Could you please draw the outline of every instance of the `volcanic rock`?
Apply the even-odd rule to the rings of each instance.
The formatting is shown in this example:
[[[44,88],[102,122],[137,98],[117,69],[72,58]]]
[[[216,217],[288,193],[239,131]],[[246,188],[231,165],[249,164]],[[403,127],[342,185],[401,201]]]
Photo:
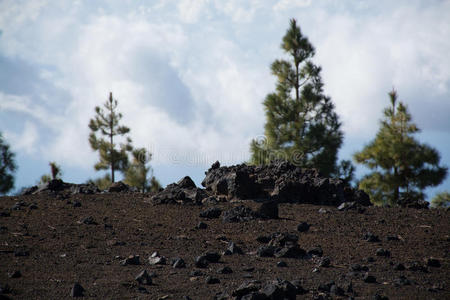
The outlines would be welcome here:
[[[203,199],[209,197],[208,193],[204,190],[196,187],[194,182],[187,176],[182,179],[176,183],[169,184],[166,188],[151,197],[151,201],[155,204],[194,204],[201,205]]]
[[[152,279],[150,275],[148,274],[146,270],[144,270],[138,274],[135,279],[139,284],[150,285],[152,284]]]
[[[219,218],[222,212],[223,211],[219,208],[215,208],[213,207],[201,212],[199,216],[205,218]]]
[[[83,297],[84,289],[79,283],[74,283],[74,284],[71,290],[71,297]]]
[[[252,209],[243,205],[241,205],[224,212],[222,218],[224,223],[231,223],[242,222],[252,220],[257,218],[261,216],[260,215],[252,210]]]
[[[309,230],[310,226],[311,225],[306,222],[300,222],[302,223],[298,224],[297,229],[297,231],[302,232],[307,232]]]

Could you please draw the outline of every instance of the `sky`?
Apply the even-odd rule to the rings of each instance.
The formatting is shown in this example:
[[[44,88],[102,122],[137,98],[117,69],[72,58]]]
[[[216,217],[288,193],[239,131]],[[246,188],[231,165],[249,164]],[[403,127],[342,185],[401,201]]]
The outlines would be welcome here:
[[[62,166],[64,181],[80,183],[105,174],[92,169],[99,155],[92,151],[88,143],[89,121],[95,115],[94,108],[105,103],[110,91],[118,101],[123,123],[129,127],[134,146],[147,148],[153,153],[152,166],[156,176],[164,186],[189,174],[199,185],[208,166],[217,160],[226,165],[241,163],[249,159],[249,141],[262,136],[265,119],[262,103],[266,95],[274,90],[275,81],[268,68],[273,60],[286,57],[279,45],[292,17],[317,50],[313,62],[321,66],[325,93],[331,97],[342,122],[345,139],[339,154],[340,159],[348,159],[373,139],[378,129],[383,110],[389,103],[388,92],[395,86],[400,100],[407,104],[415,122],[421,130],[418,139],[436,148],[442,156],[441,164],[450,165],[450,1],[439,0],[377,1],[345,0],[228,0],[83,1],[79,0],[0,0],[0,130],[15,153],[19,169],[16,173],[16,188],[35,185],[43,173],[49,173],[49,161],[55,161]],[[441,186],[425,190],[430,198],[438,191],[450,190],[450,177]],[[367,171],[358,166],[357,175],[362,176]]]

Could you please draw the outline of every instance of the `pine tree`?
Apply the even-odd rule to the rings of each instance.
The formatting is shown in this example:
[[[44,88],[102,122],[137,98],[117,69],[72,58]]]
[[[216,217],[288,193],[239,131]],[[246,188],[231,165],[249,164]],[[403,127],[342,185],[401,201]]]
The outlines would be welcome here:
[[[122,119],[122,114],[117,112],[117,100],[114,100],[111,92],[109,98],[104,105],[104,111],[100,106],[95,107],[96,117],[90,120],[89,127],[91,129],[91,133],[89,137],[89,141],[92,149],[99,152],[100,160],[95,166],[95,170],[102,170],[111,169],[111,182],[115,182],[115,171],[125,171],[128,167],[128,152],[132,151],[131,141],[130,137],[126,137],[126,142],[117,146],[113,139],[117,136],[125,136],[130,130],[128,127],[119,125],[119,121]],[[98,132],[106,138],[97,137],[96,134]]]
[[[51,174],[43,174],[40,180],[39,185],[42,185],[47,183],[51,181],[51,180],[60,179],[61,179],[62,174],[61,167],[54,162],[51,162],[49,163]]]
[[[373,171],[360,181],[359,187],[368,193],[372,202],[379,205],[384,204],[395,205],[403,202],[423,200],[424,196],[423,189],[429,186],[435,186],[439,184],[446,178],[447,168],[439,166],[440,156],[437,150],[416,140],[413,135],[420,131],[412,121],[412,117],[403,103],[397,101],[397,92],[393,89],[389,94],[391,106],[384,110],[384,118],[381,122],[380,128],[374,140],[367,145],[362,151],[354,154],[355,161],[364,165]]]
[[[317,168],[325,177],[336,171],[337,152],[342,143],[343,135],[340,129],[341,125],[330,97],[324,95],[323,86],[320,73],[322,68],[314,65],[311,59],[315,55],[315,50],[308,40],[302,33],[294,18],[290,22],[290,26],[282,40],[281,47],[288,55],[289,60],[275,60],[271,66],[272,74],[277,77],[276,91],[267,95],[263,104],[265,109],[266,116],[265,133],[265,139],[262,141],[252,140],[251,149],[252,156],[250,162],[254,164],[266,164],[275,159],[286,159],[300,166]]]
[[[149,182],[147,177],[149,172],[152,169],[148,165],[152,157],[151,153],[147,152],[145,148],[139,148],[141,149],[136,149],[132,151],[133,160],[124,174],[125,174],[124,182],[129,185],[139,188],[142,192],[146,192],[149,187]]]
[[[96,186],[102,191],[108,190],[111,185],[111,178],[109,173],[106,173],[103,177],[92,179],[87,180],[86,184],[92,184]]]
[[[445,191],[437,194],[435,196],[432,200],[431,202],[431,206],[437,208],[443,208],[450,207],[450,192]]]
[[[11,152],[10,147],[4,139],[0,131],[0,195],[5,194],[14,188],[14,174],[17,168],[15,161],[15,153]]]

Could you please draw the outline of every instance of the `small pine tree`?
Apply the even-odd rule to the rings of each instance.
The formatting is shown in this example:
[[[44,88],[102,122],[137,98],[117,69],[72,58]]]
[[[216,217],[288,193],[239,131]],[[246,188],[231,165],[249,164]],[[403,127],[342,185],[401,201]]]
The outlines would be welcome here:
[[[125,174],[124,183],[139,188],[142,192],[146,192],[149,188],[149,183],[147,178],[148,172],[152,169],[148,165],[153,155],[144,148],[139,148],[141,149],[136,149],[132,151],[133,160],[124,174]]]
[[[90,179],[85,183],[88,184],[92,184],[96,186],[101,190],[103,191],[108,189],[111,185],[112,183],[110,175],[108,173],[103,177],[102,177],[95,179]]]
[[[439,166],[440,156],[437,150],[416,140],[413,135],[419,131],[406,107],[402,102],[398,102],[396,90],[392,90],[389,94],[391,106],[384,110],[384,118],[375,139],[371,142],[360,152],[354,154],[355,161],[374,171],[366,176],[359,182],[359,187],[368,193],[373,203],[378,205],[385,204],[394,205],[404,202],[424,199],[423,189],[429,186],[435,186],[439,184],[446,178],[447,168]]]
[[[38,184],[41,185],[45,184],[51,181],[51,180],[60,179],[61,179],[62,175],[61,167],[54,162],[51,162],[49,163],[51,174],[43,174]]]
[[[313,64],[311,60],[315,52],[314,48],[302,33],[294,18],[290,22],[290,26],[282,40],[281,47],[289,56],[289,60],[275,60],[271,66],[272,74],[277,77],[276,91],[267,95],[263,104],[266,112],[265,138],[262,143],[253,139],[250,148],[252,156],[249,163],[256,164],[266,164],[275,159],[286,159],[300,166],[317,168],[325,177],[336,171],[337,152],[342,143],[343,135],[340,129],[341,125],[330,97],[324,95],[320,72],[321,68]]]
[[[92,149],[99,152],[100,159],[98,163],[94,166],[97,171],[109,169],[111,170],[111,182],[115,182],[115,171],[125,171],[128,167],[128,152],[132,151],[131,141],[130,137],[126,137],[126,143],[120,144],[119,149],[113,139],[117,136],[124,136],[131,130],[125,126],[120,126],[118,122],[122,119],[122,114],[117,112],[117,100],[114,100],[111,92],[109,98],[104,105],[105,110],[98,106],[95,109],[96,114],[95,118],[90,120],[89,127],[91,129],[91,133],[89,137],[89,141]],[[97,137],[96,134],[98,132],[106,138]]]
[[[160,191],[162,188],[162,186],[158,180],[152,174],[150,181],[150,185],[148,191],[148,192],[152,193],[156,193]]]
[[[338,178],[344,181],[344,184],[350,187],[352,186],[352,182],[354,179],[355,166],[353,164],[350,160],[342,160],[338,165],[336,170],[333,174],[333,177]]]
[[[0,195],[5,194],[14,188],[14,174],[17,168],[15,161],[15,153],[11,152],[9,144],[5,141],[0,131]]]
[[[445,208],[450,207],[450,193],[446,191],[436,194],[435,196],[432,200],[431,202],[431,206],[437,208]]]

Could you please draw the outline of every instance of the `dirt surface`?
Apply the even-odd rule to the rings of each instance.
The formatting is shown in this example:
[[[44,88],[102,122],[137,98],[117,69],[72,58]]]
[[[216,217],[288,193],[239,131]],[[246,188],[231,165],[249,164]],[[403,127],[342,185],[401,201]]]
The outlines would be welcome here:
[[[54,196],[38,195],[0,198],[0,279],[0,286],[10,299],[69,299],[73,285],[76,281],[85,289],[84,298],[111,299],[181,299],[185,296],[195,299],[213,299],[217,293],[226,292],[230,294],[245,281],[258,280],[264,283],[279,278],[291,281],[299,280],[306,292],[296,299],[314,299],[320,296],[347,299],[351,296],[357,299],[372,299],[376,294],[395,299],[450,299],[450,212],[443,210],[419,210],[408,208],[388,208],[368,207],[362,212],[357,210],[339,211],[333,207],[299,204],[279,204],[279,219],[255,220],[238,223],[223,223],[221,218],[211,219],[200,218],[199,213],[210,207],[219,207],[224,211],[242,203],[253,208],[259,204],[249,201],[198,206],[190,205],[153,205],[145,195],[112,193],[91,195],[73,195],[63,199]],[[308,250],[320,244],[324,257],[330,257],[331,264],[327,267],[318,267],[320,257],[292,258],[260,257],[255,253],[262,244],[256,240],[258,236],[270,235],[276,232],[288,232],[298,235],[300,248]],[[234,241],[245,253],[220,257],[219,263],[211,263],[205,268],[195,268],[194,258],[208,251],[223,252],[227,247],[229,241]],[[151,285],[139,284],[134,278],[143,270],[156,273]],[[341,297],[318,288],[332,280],[346,293]],[[147,258],[155,251],[169,260],[166,265],[150,265]],[[365,271],[353,271],[349,268],[357,263],[377,280],[373,283],[366,283],[363,278]],[[140,255],[140,265],[121,265],[121,261],[131,255]],[[172,268],[170,258],[181,257],[186,263],[186,268]],[[368,231],[379,237],[380,242],[369,242],[363,239]],[[302,221],[311,225],[307,232],[297,232],[297,226]],[[232,274],[218,274],[217,270],[226,266],[232,269]],[[377,256],[378,247],[390,251],[390,256]],[[219,279],[220,283],[206,284],[208,275]],[[207,229],[195,229],[200,220],[207,224]],[[17,210],[10,210],[19,200],[24,204]],[[426,262],[429,257],[437,258],[440,266],[433,266],[437,262]],[[398,262],[406,266],[405,270],[393,269]],[[190,276],[192,270],[200,270],[204,275]],[[287,267],[277,267],[278,261],[285,261]],[[387,240],[387,236],[395,236],[399,240]],[[20,276],[12,276],[13,271],[20,271]],[[403,275],[409,284],[398,280]],[[322,213],[318,210],[323,207],[328,212]],[[353,292],[347,289],[351,281]],[[415,268],[410,266],[413,261],[417,262]],[[82,222],[87,216],[93,219]],[[82,205],[75,208],[75,201]]]

